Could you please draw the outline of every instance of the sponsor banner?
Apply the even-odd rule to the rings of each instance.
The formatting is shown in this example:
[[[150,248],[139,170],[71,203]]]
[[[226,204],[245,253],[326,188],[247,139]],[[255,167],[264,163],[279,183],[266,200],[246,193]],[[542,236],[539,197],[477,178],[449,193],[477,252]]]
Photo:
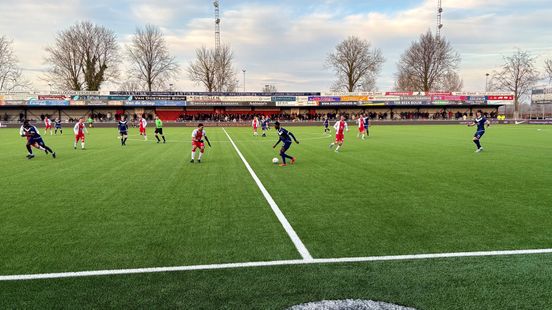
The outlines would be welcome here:
[[[26,100],[5,100],[5,105],[18,106],[26,106],[28,103],[28,101]]]
[[[69,100],[70,98],[69,96],[61,95],[38,95],[38,100]]]
[[[174,106],[181,107],[186,106],[186,102],[184,101],[179,101],[161,100],[156,100],[155,102],[154,100],[155,106]]]
[[[106,103],[110,106],[122,106],[124,105],[124,101],[121,101],[111,100]]]
[[[276,102],[295,102],[297,101],[297,97],[293,96],[273,96],[272,98],[271,96],[271,101]],[[308,97],[306,97],[307,99],[308,102]]]
[[[399,96],[369,96],[367,101],[371,101],[371,102],[375,101],[379,102],[398,101],[400,101],[401,97]]]
[[[399,105],[431,105],[431,102],[428,100],[401,100],[399,103]]]
[[[444,95],[434,95],[430,98],[434,101],[464,101],[468,99],[468,96],[462,96]]]
[[[0,99],[0,105],[5,105],[5,101],[2,99]]]
[[[450,102],[446,100],[434,100],[433,99],[432,104],[437,105],[446,105],[450,104]],[[457,102],[453,102],[453,104],[457,104]]]
[[[83,100],[85,101],[85,105],[90,106],[105,106],[107,105],[107,101],[101,100]]]
[[[86,102],[82,100],[71,100],[70,102],[70,106],[85,106],[86,104]]]
[[[220,99],[221,101],[238,102],[268,102],[272,101],[271,97],[263,96],[221,96]]]
[[[431,97],[429,96],[419,96],[416,95],[412,96],[402,96],[400,97],[400,101],[427,101],[427,102],[431,101]]]
[[[309,102],[309,97],[307,96],[297,96],[296,99],[297,103],[302,104],[308,104]]]
[[[280,107],[309,107],[317,106],[321,105],[317,102],[290,102],[282,101],[280,102],[275,102],[275,106]]]
[[[29,100],[28,103],[29,106],[69,106],[70,102],[69,100]]]
[[[312,101],[319,102],[339,102],[341,99],[341,97],[331,96],[309,96],[308,99],[309,102],[314,102]]]
[[[76,95],[71,97],[72,100],[104,100],[106,101],[111,100],[128,101],[132,100],[132,97],[122,96],[105,96],[85,95]]]
[[[384,96],[387,94],[384,92],[337,92],[324,92],[320,95],[325,96],[340,96],[338,97],[347,96]]]
[[[340,101],[345,102],[354,102],[363,101],[367,101],[369,100],[368,98],[370,97],[366,96],[341,96],[340,99],[341,97]]]
[[[247,106],[250,104],[246,102],[225,102],[215,101],[211,102],[205,101],[188,101],[186,106],[195,107],[202,107],[200,106],[207,107],[217,107],[238,106]]]
[[[172,96],[144,96],[139,95],[135,96],[123,97],[124,98],[132,98],[130,99],[112,99],[115,100],[128,100],[147,101],[177,101],[184,102],[187,100],[187,96],[176,96],[178,95]],[[115,96],[110,96],[113,97]]]
[[[512,95],[489,95],[488,97],[487,95],[487,100],[490,101],[512,101],[514,100],[514,96]]]
[[[188,96],[187,99],[190,102],[200,102],[198,103],[204,102],[208,103],[217,102],[221,102],[221,100],[220,96]]]
[[[320,106],[358,106],[359,104],[359,102],[320,102]]]
[[[413,96],[414,94],[414,92],[386,92],[385,95],[388,96]]]
[[[395,103],[394,101],[386,102],[377,102],[369,101],[367,102],[361,102],[360,105],[363,106],[380,106],[391,105],[395,105]]]
[[[48,95],[54,95],[54,96],[58,95],[73,96],[77,95],[88,96],[100,96],[102,92],[98,91],[50,91]]]
[[[142,107],[143,106],[155,106],[155,101],[127,101],[123,104],[126,106]]]
[[[425,95],[430,96],[453,96],[453,93],[451,92],[428,92],[426,93],[425,94]]]
[[[225,96],[253,96],[258,97],[269,96],[320,96],[320,92],[280,92],[274,93],[252,92],[158,92],[136,91],[111,91],[109,95],[136,96],[198,96],[202,97],[207,96],[207,97],[218,96],[216,97]]]

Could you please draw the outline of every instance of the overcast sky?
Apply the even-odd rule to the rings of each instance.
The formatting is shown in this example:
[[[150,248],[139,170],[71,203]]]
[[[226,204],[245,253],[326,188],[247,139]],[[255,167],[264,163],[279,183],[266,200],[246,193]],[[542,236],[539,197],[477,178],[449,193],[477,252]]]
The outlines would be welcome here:
[[[241,84],[243,80],[241,69],[246,68],[246,90],[258,91],[266,84],[274,84],[281,91],[323,91],[330,87],[334,75],[324,67],[326,56],[338,42],[350,35],[355,35],[367,40],[383,51],[386,62],[377,84],[379,90],[387,90],[393,87],[397,61],[401,54],[422,32],[435,29],[436,0],[339,0],[290,0],[266,1],[221,0],[222,42],[231,45],[235,53],[235,63]],[[33,81],[36,88],[47,90],[47,82],[40,78],[46,68],[44,48],[53,42],[56,33],[80,20],[89,20],[112,29],[118,35],[122,47],[128,42],[136,27],[149,23],[160,26],[167,38],[171,53],[175,55],[183,68],[193,59],[194,49],[203,45],[214,46],[214,22],[212,1],[206,0],[126,0],[120,1],[92,0],[0,0],[0,34],[14,41],[14,47],[27,78]],[[518,48],[527,50],[538,57],[538,66],[542,71],[544,58],[552,57],[552,0],[443,0],[443,35],[447,37],[462,57],[460,72],[464,80],[465,90],[482,90],[485,85],[485,74],[500,66],[503,56],[511,54]],[[201,91],[201,87],[189,82],[183,69],[180,79],[175,81],[176,89]]]

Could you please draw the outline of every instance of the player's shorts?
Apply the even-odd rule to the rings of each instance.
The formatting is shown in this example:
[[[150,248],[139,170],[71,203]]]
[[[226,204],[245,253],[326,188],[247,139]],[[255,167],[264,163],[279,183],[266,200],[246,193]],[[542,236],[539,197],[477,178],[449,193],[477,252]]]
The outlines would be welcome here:
[[[52,129],[52,126],[50,125],[46,125],[45,128],[46,130],[51,129]]]
[[[81,140],[83,143],[85,140],[85,135],[83,134],[76,134],[75,137],[75,141],[77,141]]]
[[[474,135],[475,138],[480,139],[485,133],[484,129],[483,131],[477,131]]]
[[[126,131],[119,131],[119,134],[122,136],[128,136],[128,132]]]
[[[369,128],[370,127],[365,125],[364,128],[365,131],[368,131]]]
[[[55,129],[62,129],[62,126],[61,125],[57,125],[56,124]]]
[[[253,130],[257,130],[258,127],[257,126],[253,126]]]
[[[336,138],[335,141],[339,143],[342,143],[344,140],[344,134],[336,134]]]
[[[204,148],[204,143],[202,142],[192,141],[192,144],[193,148],[200,148],[200,149]]]
[[[283,147],[284,151],[288,150],[291,147],[292,143],[291,141],[286,141],[288,142],[283,142]]]
[[[366,129],[364,127],[360,127],[358,128],[360,133],[364,132]]]
[[[145,134],[146,132],[146,128],[142,127],[140,127],[139,130],[139,132]]]
[[[37,144],[43,146],[44,144],[44,142],[42,138],[40,137],[38,138],[32,138],[28,139],[28,145],[32,145]]]
[[[156,128],[155,130],[155,134],[158,134],[163,135],[163,128]]]

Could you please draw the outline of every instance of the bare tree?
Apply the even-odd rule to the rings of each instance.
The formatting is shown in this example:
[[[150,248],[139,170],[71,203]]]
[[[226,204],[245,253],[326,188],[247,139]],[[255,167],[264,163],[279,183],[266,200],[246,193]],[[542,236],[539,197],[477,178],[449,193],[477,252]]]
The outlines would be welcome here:
[[[549,80],[549,82],[552,82],[552,59],[549,59],[545,60],[545,71],[548,76]]]
[[[120,83],[118,85],[118,90],[123,91],[142,91],[146,89],[146,87],[144,87],[143,83],[137,80],[133,79],[127,79]]]
[[[346,39],[336,46],[335,51],[329,54],[326,61],[326,66],[335,72],[337,78],[332,87],[332,91],[340,91],[344,90],[349,92],[353,92],[357,90],[373,90],[375,87],[375,79],[380,72],[383,64],[385,60],[380,49],[371,48],[370,43],[355,36],[351,36]]]
[[[118,76],[119,49],[116,36],[114,32],[104,27],[86,21],[78,23],[63,31],[57,34],[55,45],[45,48],[48,54],[46,61],[50,68],[47,78],[57,84],[57,86],[63,89],[78,90],[85,88],[92,91],[99,90],[102,83]]]
[[[12,42],[2,35],[0,38],[0,91],[12,91],[29,89],[31,86],[30,82],[24,79],[22,75],[22,71],[19,65],[17,57],[16,57],[12,48]]]
[[[453,77],[461,60],[459,54],[455,52],[450,43],[442,37],[436,37],[430,31],[421,35],[418,41],[413,42],[401,57],[398,64],[397,83],[397,88],[402,90],[435,91],[443,90],[444,84],[447,80],[447,76]]]
[[[438,83],[438,89],[442,91],[451,92],[457,92],[462,90],[463,88],[463,81],[460,76],[456,72],[452,71],[449,71],[441,77],[440,81]]]
[[[235,91],[237,87],[236,71],[233,67],[233,53],[229,46],[222,46],[218,50],[203,48],[196,49],[196,60],[189,65],[188,70],[189,78],[193,81],[204,86],[206,90],[210,92],[227,91]]]
[[[164,88],[166,83],[172,78],[176,77],[179,71],[179,67],[174,57],[169,54],[168,48],[162,32],[158,27],[151,25],[146,25],[144,29],[137,29],[135,34],[132,39],[131,43],[127,47],[127,54],[131,64],[129,75],[136,80],[141,81],[147,86],[147,90],[151,92],[154,89]]]
[[[532,56],[526,51],[517,50],[513,55],[504,57],[504,63],[501,69],[493,72],[491,82],[492,89],[497,90],[513,92],[515,97],[514,106],[514,118],[518,117],[520,98],[527,95],[532,87],[542,78],[535,66],[536,58]]]
[[[261,92],[266,93],[276,93],[278,91],[276,86],[272,84],[267,84],[262,88]]]

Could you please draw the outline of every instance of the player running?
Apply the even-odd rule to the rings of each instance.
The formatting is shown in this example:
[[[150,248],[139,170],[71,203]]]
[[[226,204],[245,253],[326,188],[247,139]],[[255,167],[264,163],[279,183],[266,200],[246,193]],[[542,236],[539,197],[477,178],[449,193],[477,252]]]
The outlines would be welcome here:
[[[365,119],[363,114],[361,114],[358,119],[358,127],[359,133],[357,134],[357,138],[362,138],[360,139],[365,140],[366,132],[365,123]]]
[[[368,115],[364,115],[364,119],[363,117],[364,122],[364,126],[367,138],[368,136],[369,138],[369,129],[370,125],[369,123],[369,119]]]
[[[49,132],[47,131],[49,130],[51,135],[53,134],[52,129],[52,122],[48,117],[47,115],[44,120],[45,126],[45,133]]]
[[[268,118],[262,117],[261,121],[262,137],[266,137],[266,132],[268,129]]]
[[[163,140],[163,143],[166,143],[166,141],[165,137],[163,133],[163,123],[161,119],[157,116],[155,118],[155,123],[156,127],[155,132],[155,136],[157,140],[157,143],[161,143],[160,142],[159,136],[160,134]]]
[[[74,128],[75,140],[74,145],[74,149],[77,149],[77,144],[80,139],[81,143],[81,149],[84,150],[85,148],[85,132],[88,134],[85,123],[84,118],[80,118],[78,122],[75,124]]]
[[[200,151],[198,157],[198,163],[201,163],[201,159],[204,152],[204,148],[205,148],[204,144],[203,139],[205,139],[210,147],[211,147],[211,145],[204,129],[204,127],[202,123],[200,123],[196,129],[192,132],[192,142],[191,163],[195,163],[195,153],[198,147]]]
[[[147,121],[144,116],[141,116],[139,122],[139,128],[140,136],[141,134],[144,138],[144,140],[147,140],[146,128],[147,126]]]
[[[292,144],[292,138],[298,145],[299,142],[292,133],[281,127],[279,122],[277,120],[274,125],[275,129],[278,131],[279,139],[277,143],[272,147],[275,148],[281,142],[284,144],[280,150],[280,155],[282,158],[282,162],[279,166],[283,167],[288,165],[286,163],[286,158],[289,158],[291,160],[291,164],[295,164],[296,158],[285,154]]]
[[[60,119],[58,118],[57,118],[54,123],[55,131],[54,129],[54,134],[57,135],[58,130],[60,131],[60,135],[62,135],[63,132],[62,127],[62,123]]]
[[[324,120],[323,127],[324,125],[324,134],[329,133],[327,132],[331,132],[330,128],[329,127],[329,120],[327,116]]]
[[[485,133],[486,128],[484,127],[489,127],[490,126],[490,122],[482,115],[482,111],[478,110],[476,113],[476,118],[473,122],[468,124],[469,127],[476,126],[477,126],[477,130],[473,138],[473,142],[476,144],[477,148],[476,152],[478,153],[483,151],[483,147],[481,145],[480,140]]]
[[[344,141],[344,133],[346,129],[347,133],[349,131],[348,126],[348,125],[345,121],[345,117],[341,116],[339,121],[334,125],[334,127],[336,131],[336,135],[335,142],[331,143],[329,147],[332,148],[337,144],[337,146],[334,152],[338,152]]]
[[[258,136],[258,131],[259,121],[257,117],[254,117],[253,122],[252,120],[253,134],[254,136]]]
[[[38,130],[35,126],[30,125],[29,121],[25,120],[23,124],[20,129],[20,135],[27,138],[26,148],[28,152],[27,159],[31,159],[36,156],[33,154],[31,146],[32,146],[43,151],[47,154],[51,154],[53,158],[56,158],[56,154],[50,147],[46,146]]]
[[[118,123],[118,129],[121,142],[121,146],[126,146],[126,142],[128,138],[128,124],[125,116],[124,118],[124,115]]]

